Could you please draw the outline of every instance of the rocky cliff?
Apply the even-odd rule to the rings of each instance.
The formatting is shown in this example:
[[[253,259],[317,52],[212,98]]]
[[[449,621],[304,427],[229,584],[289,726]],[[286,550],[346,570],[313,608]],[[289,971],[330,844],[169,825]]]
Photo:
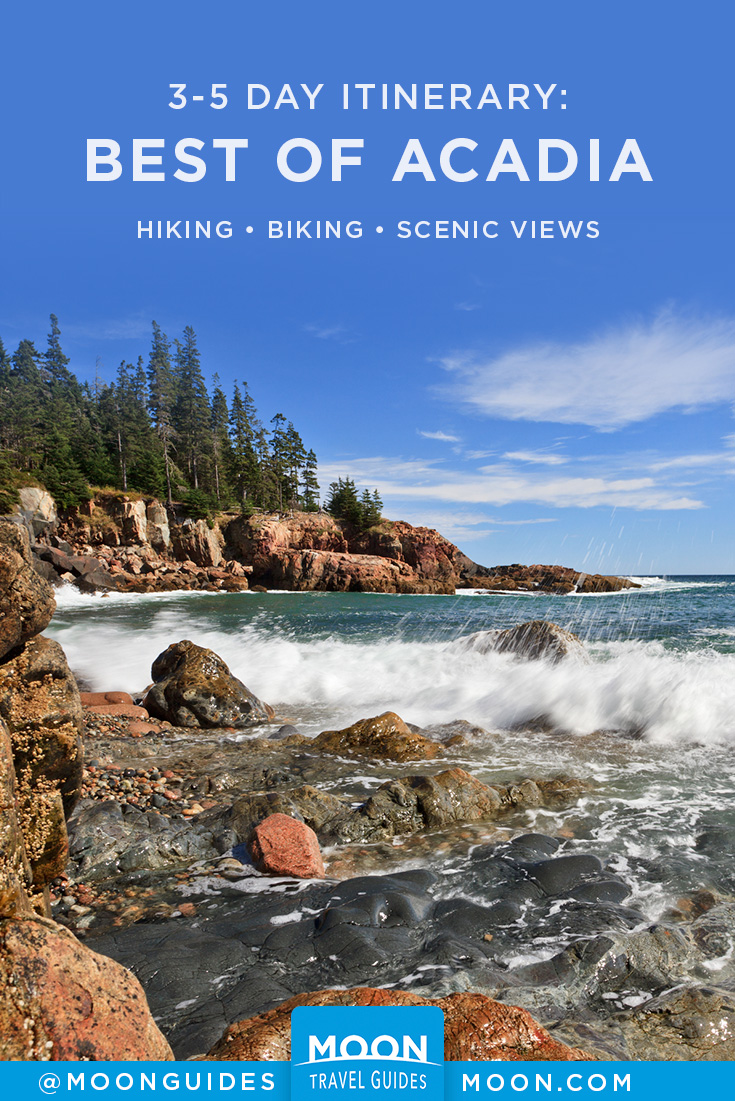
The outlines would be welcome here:
[[[187,518],[178,508],[166,509],[158,499],[137,499],[119,494],[100,494],[81,508],[58,517],[53,502],[43,490],[26,490],[23,509],[13,518],[30,532],[38,572],[52,582],[69,581],[84,591],[113,590],[141,592],[183,589],[238,591],[251,587],[311,591],[450,594],[459,588],[476,588],[489,591],[608,592],[637,586],[625,578],[585,574],[568,567],[535,565],[479,566],[434,529],[386,520],[364,532],[325,513],[256,514],[250,517],[225,512],[213,520]]]
[[[171,1059],[171,1050],[152,1019],[141,985],[124,967],[85,948],[70,932],[50,920],[49,886],[65,872],[69,851],[66,818],[79,799],[82,776],[82,708],[79,690],[59,644],[38,634],[48,625],[56,606],[51,588],[34,569],[26,527],[0,521],[0,1058],[10,1060],[87,1059]]]

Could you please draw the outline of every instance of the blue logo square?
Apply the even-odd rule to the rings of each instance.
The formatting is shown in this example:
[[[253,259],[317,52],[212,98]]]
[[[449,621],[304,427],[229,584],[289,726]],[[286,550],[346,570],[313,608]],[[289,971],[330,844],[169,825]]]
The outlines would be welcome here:
[[[381,1101],[392,1098],[432,1101],[443,1096],[444,1080],[444,1015],[438,1007],[341,1007],[298,1007],[291,1014],[291,1081],[293,1098],[328,1101],[334,1098],[351,1098],[355,1101]]]

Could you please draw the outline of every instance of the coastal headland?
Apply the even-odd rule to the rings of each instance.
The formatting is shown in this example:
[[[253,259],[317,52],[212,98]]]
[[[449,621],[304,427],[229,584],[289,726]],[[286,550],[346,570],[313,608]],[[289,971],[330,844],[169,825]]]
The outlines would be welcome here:
[[[488,567],[476,564],[436,530],[384,519],[364,531],[325,512],[222,513],[212,518],[191,518],[179,507],[167,509],[159,499],[104,491],[59,517],[53,499],[44,490],[28,488],[21,491],[22,504],[15,517],[29,527],[36,569],[50,582],[68,581],[84,591],[156,592],[181,590],[244,591],[254,587],[298,591],[452,594],[458,589],[541,592],[559,594],[612,592],[639,586],[626,578],[590,574],[558,565],[512,565]]]

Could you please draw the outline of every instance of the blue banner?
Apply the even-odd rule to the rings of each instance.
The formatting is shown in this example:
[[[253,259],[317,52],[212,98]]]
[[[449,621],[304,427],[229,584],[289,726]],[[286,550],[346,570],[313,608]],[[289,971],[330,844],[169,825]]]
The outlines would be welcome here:
[[[366,1100],[372,1090],[376,1098],[420,1097],[426,1101],[451,1101],[528,1096],[547,1098],[560,1093],[571,1101],[584,1101],[601,1097],[640,1101],[699,1096],[714,1100],[733,1096],[735,1068],[732,1062],[446,1062],[437,1079],[434,1065],[413,1066],[414,1052],[409,1050],[409,1063],[389,1059],[391,1046],[386,1038],[377,1045],[378,1059],[339,1061],[340,1041],[335,1031],[319,1037],[331,1055],[330,1036],[335,1035],[336,1066],[296,1066],[289,1062],[47,1062],[0,1062],[0,1097],[38,1101],[45,1097],[69,1099],[102,1096],[115,1099],[163,1096],[251,1097],[271,1101],[304,1101],[305,1097],[333,1098],[352,1094]],[[345,1050],[357,1054],[358,1043],[353,1038]]]

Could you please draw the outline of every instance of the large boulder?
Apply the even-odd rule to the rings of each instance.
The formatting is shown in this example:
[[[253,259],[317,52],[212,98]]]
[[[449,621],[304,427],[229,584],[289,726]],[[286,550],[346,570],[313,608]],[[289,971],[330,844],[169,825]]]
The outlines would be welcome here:
[[[463,648],[481,653],[497,652],[502,653],[511,653],[525,660],[545,660],[555,663],[572,656],[580,660],[588,660],[580,638],[551,621],[533,620],[505,630],[476,632],[459,641]]]
[[[213,651],[199,646],[186,639],[171,645],[152,664],[153,683],[142,705],[150,715],[168,721],[177,726],[192,728],[230,727],[243,728],[270,721],[273,715],[272,709],[254,696],[242,682],[233,676],[225,662]]]
[[[437,1006],[444,1011],[445,1060],[516,1061],[538,1060],[559,1061],[590,1060],[595,1058],[581,1049],[570,1047],[556,1040],[523,1009],[496,1002],[480,994],[461,993],[438,999],[426,998],[400,990],[360,987],[346,990],[328,990],[298,995],[267,1012],[232,1025],[207,1055],[211,1060],[290,1060],[290,1013],[299,1006]]]
[[[352,809],[349,800],[321,791],[308,784],[283,791],[249,792],[237,798],[230,809],[228,816],[228,824],[238,841],[251,845],[255,828],[268,817],[277,815],[305,823],[317,834],[330,833],[333,821],[347,815]]]
[[[82,946],[69,931],[47,919],[32,918],[0,920],[0,1057],[4,1060],[172,1060],[171,1048],[157,1028],[138,980],[119,964]]]
[[[33,566],[27,529],[8,521],[0,521],[0,661],[8,653],[41,632],[50,622],[56,607],[52,587],[36,571]]]
[[[147,523],[146,506],[144,500],[123,500],[122,505],[122,534],[125,544],[142,544],[147,542]]]
[[[250,850],[255,866],[261,871],[271,875],[288,876],[305,879],[324,878],[325,872],[316,834],[309,826],[285,814],[275,813],[267,817],[255,828]]]
[[[376,717],[360,720],[349,727],[338,731],[324,731],[313,740],[312,746],[319,751],[343,755],[353,755],[384,760],[404,761],[434,758],[442,754],[444,746],[414,731],[394,712],[386,712]]]
[[[441,772],[434,776],[416,775],[390,780],[381,785],[347,820],[338,823],[341,839],[372,841],[434,829],[464,821],[474,821],[496,817],[502,806],[501,797],[495,789],[481,783],[460,767]]]

